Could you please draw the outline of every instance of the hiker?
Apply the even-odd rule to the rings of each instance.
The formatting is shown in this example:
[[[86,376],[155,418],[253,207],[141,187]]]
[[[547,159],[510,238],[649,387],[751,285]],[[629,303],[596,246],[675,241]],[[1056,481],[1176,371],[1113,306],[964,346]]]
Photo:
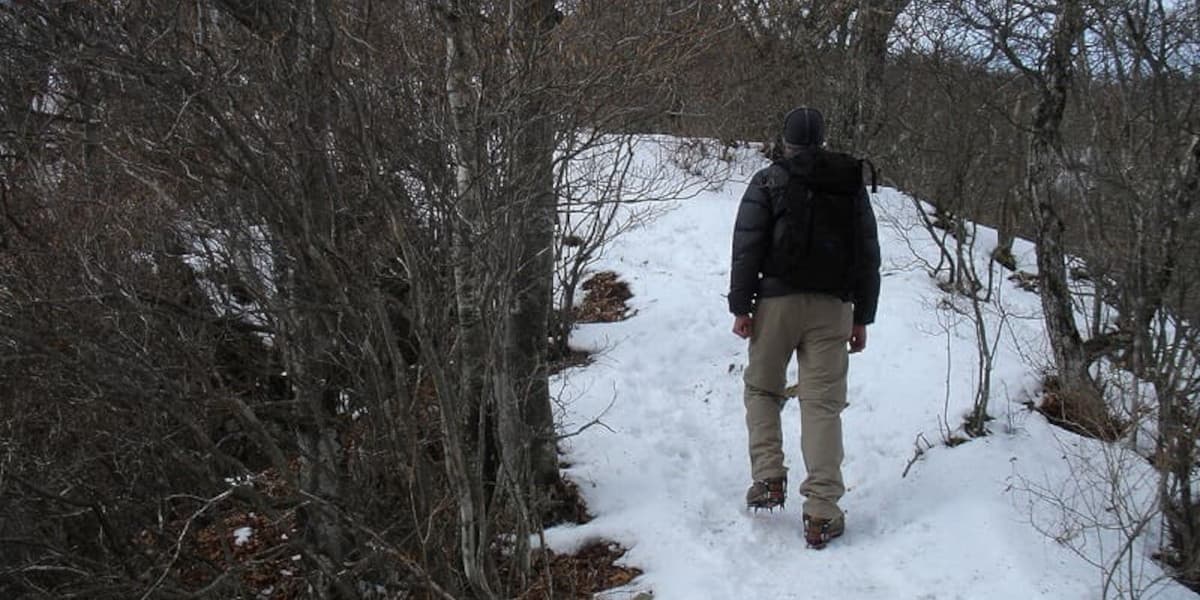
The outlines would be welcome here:
[[[799,490],[806,498],[803,509],[807,545],[819,549],[844,532],[845,518],[837,503],[845,491],[841,471],[843,456],[841,413],[846,404],[849,355],[867,348],[867,326],[874,321],[880,285],[880,260],[876,223],[862,175],[862,160],[825,150],[824,116],[814,108],[798,107],[786,114],[782,136],[783,158],[755,174],[740,201],[733,238],[729,308],[734,316],[733,334],[749,339],[749,363],[744,375],[744,397],[753,483],[745,496],[749,509],[783,507],[787,490],[780,414],[785,401],[786,370],[794,352],[798,362],[802,452],[807,475]]]

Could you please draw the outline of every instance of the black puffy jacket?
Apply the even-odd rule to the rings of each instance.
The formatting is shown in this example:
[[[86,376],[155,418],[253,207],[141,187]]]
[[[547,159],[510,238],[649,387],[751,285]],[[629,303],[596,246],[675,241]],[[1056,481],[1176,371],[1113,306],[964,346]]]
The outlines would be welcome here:
[[[751,314],[755,298],[780,296],[807,291],[803,284],[803,273],[791,279],[763,274],[764,266],[770,262],[773,252],[777,252],[784,232],[780,218],[783,214],[789,171],[804,172],[812,169],[812,154],[803,153],[791,159],[786,168],[782,163],[776,163],[756,173],[747,188],[739,205],[733,237],[731,279],[728,300],[730,311],[736,315]],[[861,237],[857,242],[858,251],[851,287],[838,296],[854,303],[854,323],[862,326],[874,322],[880,287],[880,254],[876,222],[866,188],[862,186],[855,202],[855,211],[859,224],[858,231]]]

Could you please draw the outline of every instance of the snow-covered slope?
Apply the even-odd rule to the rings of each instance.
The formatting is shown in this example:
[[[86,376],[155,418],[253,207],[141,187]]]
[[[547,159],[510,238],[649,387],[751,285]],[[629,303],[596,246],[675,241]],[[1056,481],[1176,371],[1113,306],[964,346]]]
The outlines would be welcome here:
[[[791,471],[790,502],[783,512],[749,514],[742,505],[749,474],[741,391],[747,344],[733,335],[725,301],[733,220],[746,181],[764,162],[746,154],[723,186],[675,203],[659,219],[616,240],[598,268],[615,270],[632,285],[634,317],[620,323],[582,325],[572,345],[597,351],[593,364],[560,374],[555,384],[566,407],[563,426],[568,431],[599,417],[603,424],[564,441],[571,469],[596,519],[586,525],[557,527],[546,533],[551,547],[564,552],[593,539],[613,539],[630,549],[623,561],[645,571],[630,587],[607,596],[620,599],[648,589],[660,600],[740,599],[1101,598],[1103,571],[1088,561],[1106,560],[1123,541],[1118,532],[1097,534],[1063,516],[1075,510],[1105,516],[1103,491],[1079,490],[1071,476],[1089,468],[1085,460],[1106,456],[1100,445],[1053,427],[1020,404],[1032,398],[1046,354],[1036,297],[999,277],[999,308],[992,308],[992,330],[1006,314],[996,361],[991,435],[951,448],[941,444],[943,423],[957,428],[972,399],[977,373],[973,325],[938,305],[947,297],[928,276],[919,259],[937,260],[911,200],[890,188],[873,195],[883,248],[884,278],[877,323],[870,328],[867,352],[851,357],[850,405],[844,414],[847,535],[822,551],[806,549],[801,534],[799,411],[794,399],[784,409],[786,448]],[[1146,588],[1162,574],[1147,558],[1157,540],[1149,536],[1134,547],[1135,585]],[[1191,598],[1193,594],[1168,580],[1154,588],[1160,598]],[[918,436],[934,444],[903,478]],[[1018,244],[1017,257],[1024,267],[1033,264],[1032,247]],[[995,233],[980,229],[979,248],[991,249]],[[1144,498],[1152,496],[1149,476],[1144,487],[1129,493]],[[1123,467],[1136,474],[1145,465],[1131,460]]]

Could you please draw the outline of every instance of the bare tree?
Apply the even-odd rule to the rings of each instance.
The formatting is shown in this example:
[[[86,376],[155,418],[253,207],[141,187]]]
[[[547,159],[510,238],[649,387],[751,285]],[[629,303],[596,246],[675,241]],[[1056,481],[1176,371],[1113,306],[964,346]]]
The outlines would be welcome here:
[[[1086,26],[1084,9],[1080,2],[1066,0],[1024,6],[1020,11],[1000,11],[985,2],[948,6],[962,22],[985,37],[993,51],[1024,76],[1036,96],[1026,127],[1028,135],[1023,192],[1033,227],[1033,237],[1037,247],[1039,291],[1059,385],[1059,398],[1068,407],[1067,412],[1083,427],[1097,430],[1105,427],[1109,420],[1105,404],[1088,370],[1090,365],[1075,319],[1066,266],[1066,225],[1067,195],[1059,181],[1070,169],[1070,155],[1064,143],[1064,126],[1070,93],[1077,80],[1075,65],[1078,42]]]
[[[1101,312],[1099,302],[1108,303],[1117,314],[1109,322],[1099,323],[1091,348],[1153,386],[1157,410],[1134,397],[1125,403],[1130,422],[1143,422],[1148,411],[1158,417],[1149,432],[1153,442],[1152,459],[1160,471],[1159,502],[1169,536],[1164,556],[1183,582],[1200,582],[1200,513],[1193,495],[1196,466],[1200,461],[1196,440],[1199,411],[1196,404],[1195,336],[1187,316],[1197,303],[1194,287],[1197,273],[1186,265],[1192,243],[1183,232],[1195,223],[1200,182],[1200,131],[1196,121],[1195,38],[1186,32],[1196,24],[1196,15],[1183,7],[1154,3],[1116,1],[1097,4],[1089,43],[1080,63],[1092,77],[1080,97],[1083,109],[1077,175],[1088,238],[1099,251],[1088,252],[1089,279],[1097,289],[1097,322]]]
[[[851,30],[849,65],[853,75],[845,80],[849,85],[841,94],[837,114],[846,148],[859,152],[872,154],[888,112],[885,108],[884,74],[889,52],[889,40],[899,17],[910,4],[912,0],[866,0],[858,3]]]
[[[767,102],[748,108],[768,117],[775,117],[798,103],[824,107],[831,115],[831,142],[844,149],[861,153],[874,150],[873,140],[880,133],[888,113],[884,73],[890,50],[889,39],[900,15],[912,0],[794,0],[781,2],[766,0],[745,0],[728,4],[727,9],[743,30],[746,40],[766,67],[754,84]],[[777,127],[777,119],[763,120],[763,125]]]

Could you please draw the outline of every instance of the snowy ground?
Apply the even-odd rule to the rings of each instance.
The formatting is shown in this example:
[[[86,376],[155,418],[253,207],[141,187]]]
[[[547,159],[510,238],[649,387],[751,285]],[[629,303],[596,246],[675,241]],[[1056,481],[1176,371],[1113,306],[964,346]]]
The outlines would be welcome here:
[[[585,525],[558,527],[546,533],[551,547],[565,552],[594,539],[611,539],[630,549],[623,561],[645,571],[630,587],[605,596],[624,599],[648,590],[659,600],[840,598],[847,599],[1101,598],[1105,571],[1091,562],[1111,560],[1123,537],[1087,527],[1088,519],[1111,520],[1148,507],[1153,478],[1121,495],[1132,500],[1123,511],[1114,511],[1103,490],[1073,482],[1120,458],[1122,472],[1145,475],[1145,464],[1053,427],[1020,405],[1032,397],[1046,355],[1036,297],[1001,278],[1000,307],[992,309],[993,336],[1001,313],[1006,315],[996,359],[991,436],[950,448],[941,444],[943,422],[957,428],[972,398],[976,378],[974,332],[971,323],[938,306],[946,297],[927,276],[920,259],[937,261],[910,199],[884,188],[872,198],[880,223],[885,275],[877,323],[870,328],[867,352],[852,357],[849,406],[844,415],[847,534],[822,551],[806,549],[801,534],[799,408],[794,399],[784,409],[787,457],[791,469],[790,502],[782,512],[751,514],[742,506],[749,475],[741,391],[747,344],[733,335],[725,301],[732,227],[738,200],[752,172],[766,164],[748,154],[721,187],[675,203],[657,220],[616,240],[597,269],[616,270],[632,287],[634,316],[624,322],[581,326],[572,345],[598,351],[593,364],[564,373],[555,381],[566,408],[563,426],[568,431],[599,417],[603,424],[567,440],[568,476],[579,483],[595,520]],[[1133,546],[1133,574],[1124,573],[1114,583],[1162,598],[1193,598],[1191,592],[1167,580],[1147,557],[1157,544],[1157,525]],[[902,478],[919,435],[934,445]],[[1032,268],[1032,248],[1017,246],[1021,267]],[[995,233],[980,230],[979,248],[990,249]]]

